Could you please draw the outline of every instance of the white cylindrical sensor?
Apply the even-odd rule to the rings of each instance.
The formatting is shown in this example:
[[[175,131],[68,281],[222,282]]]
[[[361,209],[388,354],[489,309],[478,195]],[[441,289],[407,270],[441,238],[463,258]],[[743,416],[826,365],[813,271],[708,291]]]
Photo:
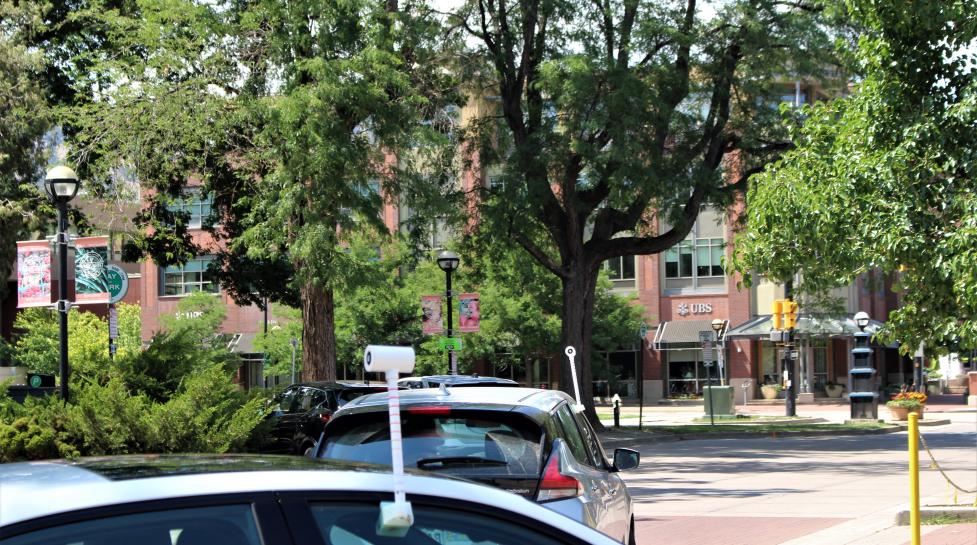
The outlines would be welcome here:
[[[394,370],[400,373],[409,373],[413,372],[415,361],[415,353],[413,347],[374,345],[368,345],[365,351],[364,358],[364,367],[366,372],[379,372],[383,373],[389,370]]]

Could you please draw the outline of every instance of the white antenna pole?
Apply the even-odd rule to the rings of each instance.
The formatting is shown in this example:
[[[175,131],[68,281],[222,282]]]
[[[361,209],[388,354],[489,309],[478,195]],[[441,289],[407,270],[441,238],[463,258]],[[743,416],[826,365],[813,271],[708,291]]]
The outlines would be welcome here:
[[[395,503],[402,503],[406,501],[404,482],[404,470],[402,448],[402,435],[398,384],[399,372],[395,369],[387,369],[385,373],[388,391],[390,436],[391,444],[391,457],[394,479],[394,495]]]
[[[567,346],[565,349],[565,353],[569,358],[571,373],[575,395],[576,402],[576,406],[575,408],[576,412],[583,412],[584,408],[583,404],[581,403],[581,399],[579,387],[579,383],[575,366],[575,359],[576,351],[573,346]]]
[[[414,520],[411,505],[406,501],[402,447],[402,436],[399,397],[397,382],[400,372],[409,373],[413,371],[415,356],[413,349],[408,347],[379,346],[371,345],[366,348],[364,359],[366,372],[384,372],[388,390],[388,408],[390,432],[391,462],[393,473],[394,502],[381,502],[381,511],[377,526],[377,535],[403,537],[408,532]]]

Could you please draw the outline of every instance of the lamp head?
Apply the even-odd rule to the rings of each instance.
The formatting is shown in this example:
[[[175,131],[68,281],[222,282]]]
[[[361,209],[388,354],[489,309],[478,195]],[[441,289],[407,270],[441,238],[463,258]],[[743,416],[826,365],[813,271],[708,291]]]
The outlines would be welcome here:
[[[460,264],[460,259],[457,253],[446,250],[439,253],[436,260],[439,267],[446,272],[450,272],[456,270]]]
[[[717,334],[723,329],[724,325],[724,321],[720,319],[716,319],[712,320],[711,324],[712,328]]]
[[[854,315],[854,320],[857,326],[863,331],[868,324],[870,320],[869,315],[863,311],[859,311]]]
[[[62,203],[66,203],[72,200],[77,194],[80,184],[77,174],[70,168],[66,166],[60,165],[49,170],[46,174],[44,183],[46,192],[55,202]]]

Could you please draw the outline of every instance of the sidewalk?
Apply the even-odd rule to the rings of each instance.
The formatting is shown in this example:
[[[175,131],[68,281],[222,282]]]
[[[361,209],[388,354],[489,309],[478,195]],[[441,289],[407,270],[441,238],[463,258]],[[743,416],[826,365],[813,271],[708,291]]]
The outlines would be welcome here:
[[[642,426],[691,424],[697,418],[708,417],[708,413],[704,413],[702,402],[692,405],[674,405],[652,404],[643,407]],[[846,398],[835,400],[819,400],[818,404],[796,404],[796,414],[800,417],[820,418],[832,423],[842,423],[850,418],[850,406]],[[934,395],[927,401],[924,413],[924,421],[928,415],[944,417],[949,414],[958,413],[973,413],[977,410],[961,402],[961,396],[953,395]],[[771,402],[752,400],[745,405],[740,401],[736,407],[736,414],[754,416],[783,416],[787,413],[782,399]],[[639,406],[635,405],[622,406],[620,420],[622,427],[636,427],[638,423]],[[597,410],[602,422],[609,427],[613,425],[612,406],[599,406]],[[882,401],[879,407],[879,418],[886,421],[890,420],[888,412]]]
[[[610,427],[600,434],[607,450],[628,446],[642,451],[642,466],[624,475],[635,501],[638,545],[904,545],[910,542],[910,527],[897,525],[896,514],[907,509],[906,432],[876,435],[852,435],[834,434],[805,437],[762,434],[728,440],[708,433],[687,442],[626,428],[618,430]],[[977,412],[961,404],[946,404],[935,398],[924,416],[928,421],[943,420],[948,424],[921,429],[942,466],[965,488],[973,489],[977,473]],[[921,526],[922,545],[977,545],[977,523]],[[921,506],[933,509],[953,502],[944,479],[929,464],[928,454],[920,450]],[[645,426],[686,424],[702,416],[702,407],[646,407]],[[798,415],[839,423],[849,418],[849,406],[841,404],[798,406]],[[739,413],[782,416],[784,406],[751,405],[737,407]],[[636,416],[621,422],[636,424],[637,407],[626,407],[623,414]],[[961,494],[959,501],[969,505],[975,497]],[[879,416],[889,418],[884,407]]]

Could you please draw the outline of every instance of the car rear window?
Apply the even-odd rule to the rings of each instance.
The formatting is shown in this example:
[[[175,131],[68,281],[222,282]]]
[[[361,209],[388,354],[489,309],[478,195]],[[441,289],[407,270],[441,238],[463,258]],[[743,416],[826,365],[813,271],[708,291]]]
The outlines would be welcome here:
[[[386,387],[371,389],[367,388],[357,389],[344,389],[336,392],[338,405],[340,408],[347,403],[362,396],[369,394],[381,392],[386,392]]]
[[[508,413],[488,411],[452,411],[446,414],[413,413],[408,407],[402,414],[404,467],[474,476],[485,475],[534,476],[539,474],[540,466],[542,433],[539,427],[529,419]],[[327,426],[320,457],[390,465],[389,422],[387,412],[343,416]]]

